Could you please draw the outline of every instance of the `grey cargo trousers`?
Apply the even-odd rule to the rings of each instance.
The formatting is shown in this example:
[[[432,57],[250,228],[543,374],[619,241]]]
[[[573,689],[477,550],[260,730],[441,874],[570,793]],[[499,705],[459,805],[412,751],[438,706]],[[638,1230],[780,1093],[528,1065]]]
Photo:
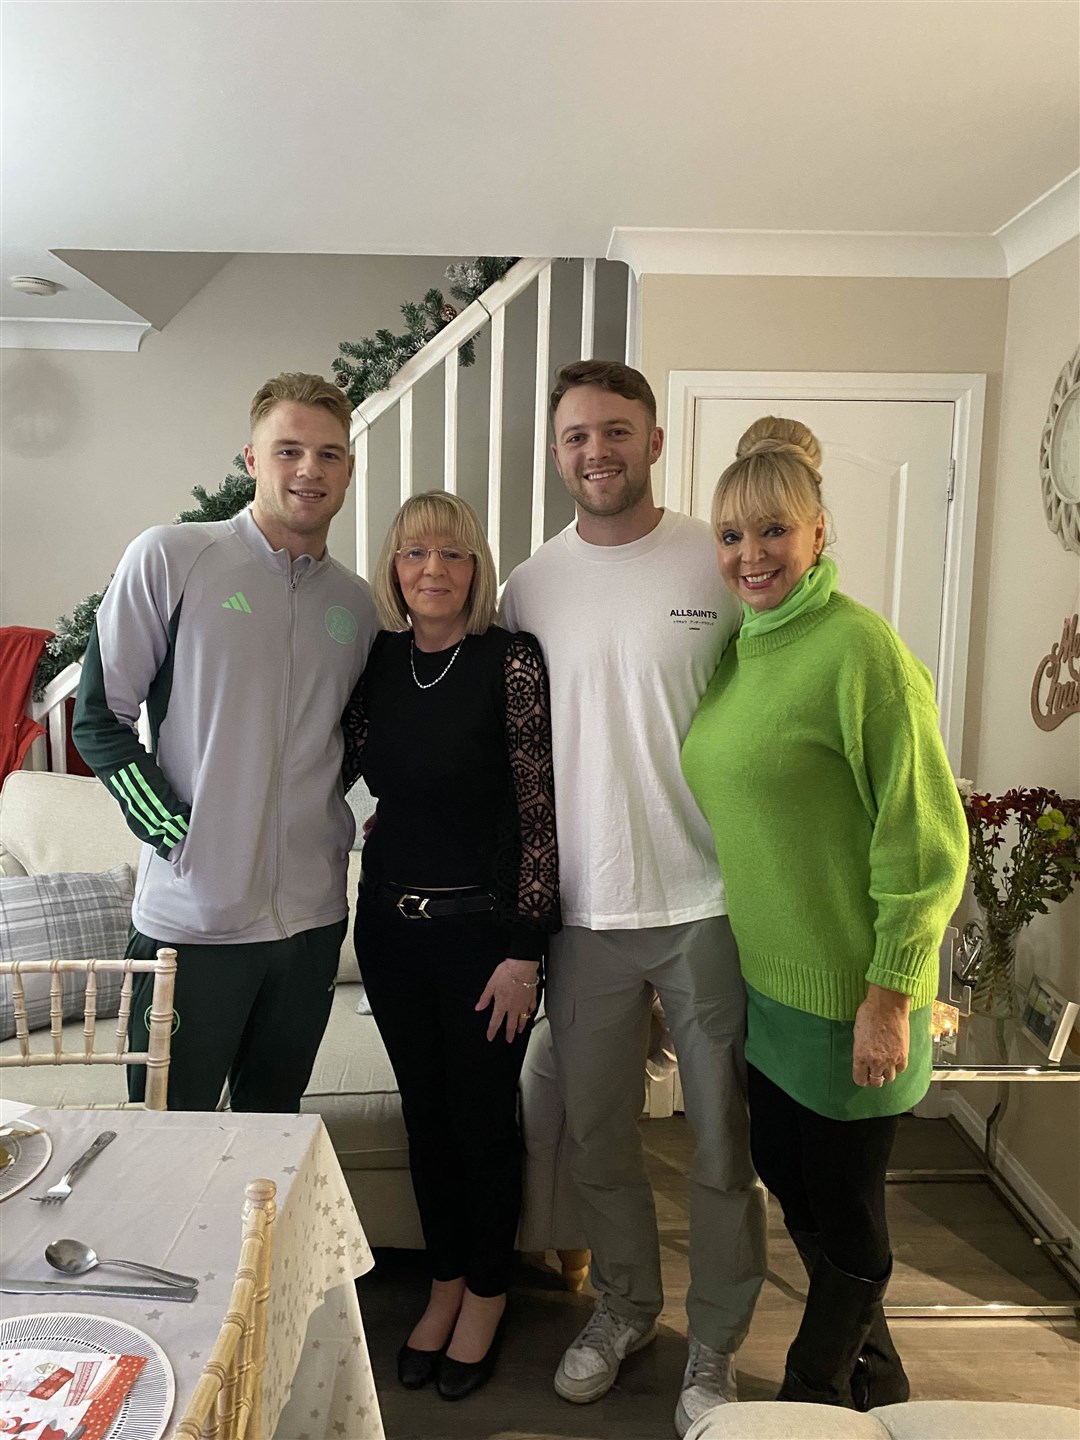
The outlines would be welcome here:
[[[659,995],[677,1052],[686,1113],[697,1142],[690,1173],[689,1263],[691,1279],[685,1303],[691,1332],[698,1341],[725,1353],[738,1348],[747,1331],[766,1267],[766,1197],[750,1160],[744,1052],[745,995],[736,946],[726,917],[640,930],[592,930],[569,926],[551,939],[545,1005],[551,1026],[556,1074],[566,1111],[570,1159],[586,1240],[592,1252],[591,1281],[613,1312],[641,1326],[652,1322],[664,1305],[654,1202],[645,1167],[638,1123],[644,1103],[645,1056],[653,988]]]

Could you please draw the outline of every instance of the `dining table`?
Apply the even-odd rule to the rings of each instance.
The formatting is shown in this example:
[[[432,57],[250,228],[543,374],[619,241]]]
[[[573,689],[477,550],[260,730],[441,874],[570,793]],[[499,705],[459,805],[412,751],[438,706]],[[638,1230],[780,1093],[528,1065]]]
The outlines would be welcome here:
[[[0,1293],[0,1329],[26,1316],[91,1315],[133,1327],[161,1348],[175,1381],[172,1411],[158,1433],[167,1440],[186,1409],[228,1310],[239,1255],[245,1187],[254,1178],[269,1178],[276,1186],[266,1357],[262,1377],[263,1430],[273,1440],[383,1440],[384,1433],[354,1280],[372,1267],[373,1258],[325,1126],[317,1115],[16,1108],[24,1111],[15,1124],[42,1128],[49,1158],[31,1180],[0,1192],[0,1280],[134,1286],[155,1282],[103,1263],[76,1281],[49,1267],[45,1248],[59,1238],[77,1239],[101,1256],[139,1261],[197,1278],[198,1294],[191,1303],[48,1291],[41,1294]],[[107,1129],[116,1136],[74,1181],[70,1197],[58,1205],[35,1201]]]

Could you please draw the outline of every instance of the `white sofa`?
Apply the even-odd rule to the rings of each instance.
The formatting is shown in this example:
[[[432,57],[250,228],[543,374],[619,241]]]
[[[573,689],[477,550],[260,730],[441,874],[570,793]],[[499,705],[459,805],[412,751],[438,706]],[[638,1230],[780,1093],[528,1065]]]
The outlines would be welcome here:
[[[1061,1406],[1003,1402],[946,1401],[913,1402],[882,1407],[864,1414],[822,1405],[754,1402],[720,1406],[706,1413],[693,1425],[684,1440],[1076,1440],[1080,1433],[1080,1412]]]
[[[320,1114],[326,1123],[371,1245],[418,1249],[423,1244],[409,1176],[406,1138],[395,1079],[373,1018],[356,1011],[362,990],[350,933],[343,948],[331,1017],[301,1108]],[[9,775],[0,794],[0,875],[100,872],[123,863],[136,867],[140,845],[123,822],[119,808],[98,780],[46,772],[19,771]],[[518,1241],[523,1251],[578,1251],[583,1244],[566,1164],[563,1113],[554,1082],[547,1022],[542,1019],[534,1029],[521,1079],[521,1112],[526,1151],[524,1206]],[[0,1069],[0,1086],[5,1097],[45,1105],[108,1103],[125,1100],[124,1071],[118,1066]],[[350,868],[350,895],[355,896],[360,854],[353,852]],[[17,1051],[16,1040],[0,1041],[0,1054]]]

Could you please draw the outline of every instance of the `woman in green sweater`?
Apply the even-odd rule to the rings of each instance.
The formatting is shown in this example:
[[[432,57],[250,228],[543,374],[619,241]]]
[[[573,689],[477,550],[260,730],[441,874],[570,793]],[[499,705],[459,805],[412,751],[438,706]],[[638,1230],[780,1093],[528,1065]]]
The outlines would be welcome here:
[[[797,421],[764,417],[747,431],[715,490],[712,517],[721,574],[743,603],[744,620],[699,707],[682,751],[684,774],[713,830],[748,994],[746,1053],[753,1157],[761,1178],[778,1200],[811,1279],[803,1320],[788,1355],[780,1398],[868,1408],[906,1399],[910,1388],[885,1323],[882,1301],[892,1267],[884,1204],[885,1174],[898,1116],[925,1095],[931,1076],[930,1008],[937,986],[937,954],[945,927],[960,897],[967,865],[967,835],[962,808],[939,733],[932,679],[883,619],[837,591],[837,566],[823,551],[826,531],[817,440]]]

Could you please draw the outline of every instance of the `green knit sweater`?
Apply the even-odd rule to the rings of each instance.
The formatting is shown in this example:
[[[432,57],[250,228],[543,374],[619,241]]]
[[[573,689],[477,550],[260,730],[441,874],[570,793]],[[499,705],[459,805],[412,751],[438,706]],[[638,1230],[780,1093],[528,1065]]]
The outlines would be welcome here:
[[[870,983],[912,995],[912,1009],[929,1004],[939,984],[937,954],[945,926],[960,899],[967,865],[967,832],[960,800],[939,733],[931,678],[883,619],[837,592],[821,607],[759,636],[739,638],[728,647],[681,750],[684,775],[712,829],[745,980],[764,995],[810,1014],[851,1021]]]

